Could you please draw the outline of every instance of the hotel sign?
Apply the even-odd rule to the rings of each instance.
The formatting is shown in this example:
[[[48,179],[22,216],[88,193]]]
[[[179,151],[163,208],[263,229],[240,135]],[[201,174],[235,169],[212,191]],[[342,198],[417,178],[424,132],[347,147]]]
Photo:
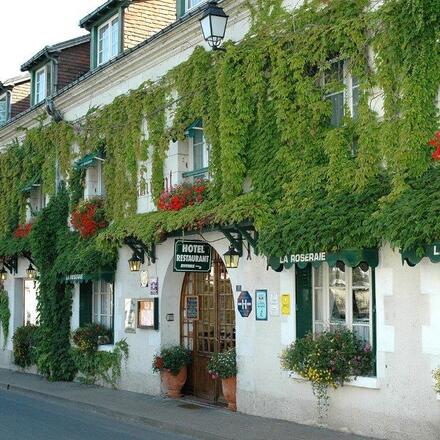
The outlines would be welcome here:
[[[280,258],[280,264],[289,264],[315,262],[325,262],[327,257],[326,252],[320,252],[318,253],[297,254],[287,255]]]
[[[211,246],[207,243],[203,241],[188,240],[179,239],[175,241],[174,254],[174,272],[210,272],[212,263]]]

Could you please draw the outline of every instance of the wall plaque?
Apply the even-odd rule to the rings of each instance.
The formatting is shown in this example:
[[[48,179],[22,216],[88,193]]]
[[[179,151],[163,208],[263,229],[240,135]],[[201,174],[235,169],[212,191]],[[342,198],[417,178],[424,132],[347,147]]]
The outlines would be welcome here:
[[[256,311],[255,316],[256,316],[256,320],[264,321],[268,319],[268,311],[267,294],[267,290],[256,290],[255,295],[255,307]]]

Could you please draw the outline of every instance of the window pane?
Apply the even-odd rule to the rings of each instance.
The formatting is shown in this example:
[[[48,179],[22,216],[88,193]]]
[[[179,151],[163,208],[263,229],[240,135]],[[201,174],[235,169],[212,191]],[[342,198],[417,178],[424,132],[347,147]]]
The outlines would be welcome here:
[[[370,285],[370,273],[369,268],[366,268],[366,271],[362,270],[360,266],[353,268],[352,273],[352,281],[353,289],[362,288],[360,289],[364,288],[369,289]]]
[[[370,319],[370,290],[353,290],[353,323],[361,323],[368,324]]]
[[[324,320],[324,304],[323,289],[321,288],[317,288],[315,289],[314,290],[314,297],[315,317],[315,321],[318,321],[323,322]]]
[[[344,287],[345,289],[346,281],[345,265],[340,263],[339,267],[337,266],[329,268],[329,283],[330,287]]]
[[[108,61],[110,57],[110,36],[109,25],[106,25],[99,30],[98,55],[98,63],[100,64],[104,63]]]
[[[119,52],[119,20],[120,19],[116,18],[112,21],[112,29],[111,46],[112,44],[111,53],[111,57],[116,56]]]
[[[331,323],[341,325],[346,325],[346,292],[345,288],[332,288],[332,286],[329,290],[329,305],[330,319]]]
[[[204,150],[204,139],[203,130],[196,129],[194,130],[193,145],[193,152],[194,170],[198,170],[204,167],[204,162],[203,158]]]
[[[357,325],[353,325],[353,332],[361,339],[366,342],[370,342],[371,345],[370,336],[370,328],[369,326]]]
[[[353,77],[352,80],[352,115],[354,119],[357,118],[358,114],[359,101],[360,97],[360,88],[358,80],[356,77]]]
[[[332,104],[332,109],[331,120],[330,122],[332,127],[341,127],[342,121],[344,114],[344,94],[345,93],[341,92],[336,94],[329,96],[329,98]]]
[[[6,97],[2,97],[4,98],[0,99],[0,125],[3,125],[7,120],[7,101]]]

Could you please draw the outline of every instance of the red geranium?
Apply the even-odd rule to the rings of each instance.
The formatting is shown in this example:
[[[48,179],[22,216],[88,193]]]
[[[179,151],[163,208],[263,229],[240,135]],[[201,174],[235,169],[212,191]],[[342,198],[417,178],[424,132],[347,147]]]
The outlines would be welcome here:
[[[14,237],[17,238],[24,238],[28,236],[31,231],[32,225],[31,223],[28,223],[24,225],[19,225],[14,233]]]
[[[440,160],[440,131],[437,131],[434,138],[429,141],[428,143],[434,147],[437,149],[432,153],[432,158],[437,161],[438,160]]]
[[[98,199],[96,200],[84,201],[71,213],[71,222],[74,228],[78,230],[82,238],[88,238],[96,234],[99,229],[105,228],[108,224],[106,220],[102,200]]]
[[[178,211],[187,206],[192,206],[203,202],[207,195],[207,183],[202,178],[193,184],[183,183],[172,188],[171,190],[162,192],[157,205],[158,209],[162,211]]]

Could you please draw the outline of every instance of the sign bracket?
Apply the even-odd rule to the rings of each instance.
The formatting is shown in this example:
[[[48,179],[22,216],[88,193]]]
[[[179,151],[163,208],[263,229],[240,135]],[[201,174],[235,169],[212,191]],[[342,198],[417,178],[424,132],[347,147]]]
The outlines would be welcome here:
[[[156,263],[156,257],[155,246],[154,244],[149,247],[147,246],[141,241],[133,237],[127,237],[124,242],[133,252],[140,260],[144,265],[145,259],[145,254],[148,256],[152,263]]]
[[[14,257],[4,257],[3,259],[3,263],[6,268],[7,268],[11,275],[17,274],[18,272],[18,260],[17,256],[12,256]]]

